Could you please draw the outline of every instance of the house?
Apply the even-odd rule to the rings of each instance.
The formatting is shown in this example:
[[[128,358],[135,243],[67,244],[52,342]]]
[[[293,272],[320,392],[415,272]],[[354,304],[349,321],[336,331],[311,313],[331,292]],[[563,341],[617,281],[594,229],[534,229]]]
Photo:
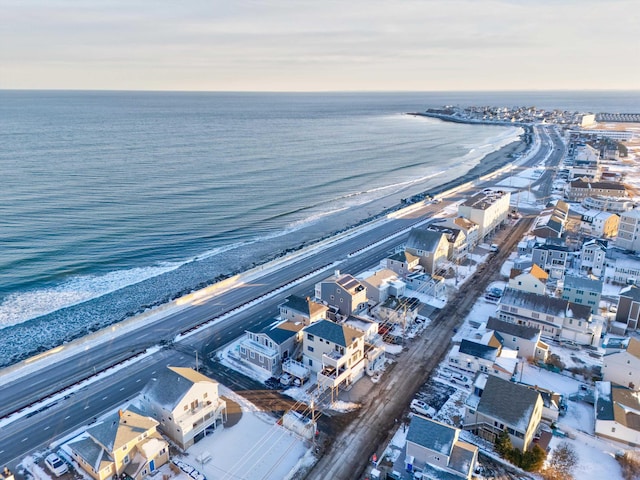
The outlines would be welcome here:
[[[159,424],[160,430],[172,440],[180,449],[185,450],[204,437],[207,429],[213,429],[222,424],[226,417],[226,402],[219,395],[219,383],[190,368],[178,367],[167,367],[148,383],[141,393],[140,401],[142,410],[155,418]]]
[[[408,289],[439,299],[446,298],[446,286],[444,277],[437,275],[432,275],[425,273],[414,273],[409,275],[405,279],[406,285]]]
[[[536,327],[530,327],[504,321],[494,317],[490,317],[487,322],[486,329],[500,334],[503,346],[510,349],[518,352],[518,356],[525,359],[534,359],[542,362],[546,362],[550,351],[549,346],[541,340],[541,331]]]
[[[569,208],[567,203],[559,200],[556,205],[547,208],[540,212],[533,225],[532,232],[536,237],[547,238],[561,238],[564,228],[568,218]]]
[[[533,439],[542,418],[543,402],[541,395],[535,390],[492,375],[480,375],[474,385],[474,392],[468,398],[465,404],[464,428],[493,443],[502,431],[507,431],[513,446],[523,451],[527,450],[532,447]]]
[[[449,367],[461,370],[473,377],[478,372],[491,374],[509,380],[514,376],[518,363],[515,351],[502,348],[502,340],[500,335],[493,332],[489,332],[480,342],[464,339],[459,344],[452,347],[448,355],[448,361]]]
[[[361,279],[367,290],[367,299],[373,304],[383,303],[391,296],[404,296],[405,284],[399,279],[399,275],[394,271],[389,269],[382,269],[374,272],[373,274]]]
[[[303,297],[295,295],[291,295],[285,299],[283,303],[278,306],[281,319],[295,323],[300,322],[306,326],[321,319],[325,319],[329,309],[327,306],[308,297]]]
[[[599,341],[603,326],[601,319],[593,316],[590,306],[571,303],[566,300],[517,290],[507,287],[504,291],[498,306],[498,315],[499,319],[513,323],[537,328],[541,330],[541,336],[561,340],[567,340],[576,342],[580,344],[596,346]]]
[[[445,234],[448,244],[448,251],[447,256],[448,260],[455,262],[459,262],[463,260],[468,256],[469,248],[466,237],[463,231],[459,228],[449,227],[437,224],[430,224],[426,229]]]
[[[616,352],[608,353],[603,356],[603,380],[618,385],[623,386],[636,391],[640,390],[640,340],[633,337],[630,338],[626,349]]]
[[[346,325],[325,320],[321,320],[303,328],[303,363],[312,371],[317,373],[318,389],[336,388],[343,384],[350,385],[363,376],[366,366],[364,351],[364,332]]]
[[[620,291],[619,295],[617,308],[615,318],[615,323],[621,325],[615,330],[621,330],[623,335],[624,333],[637,331],[640,318],[640,288],[635,285],[630,285]]]
[[[375,307],[372,312],[373,316],[382,324],[395,324],[400,326],[406,328],[414,324],[419,312],[422,303],[417,299],[413,297],[389,297],[385,302]]]
[[[595,395],[595,435],[623,443],[632,447],[640,448],[640,397],[637,392],[621,386],[613,385],[608,381],[596,382]]]
[[[331,305],[337,307],[340,315],[346,317],[350,315],[361,311],[367,308],[367,290],[364,284],[351,275],[347,274],[342,274],[337,269],[333,275],[315,285],[315,297]]]
[[[479,242],[483,240],[507,220],[510,209],[510,193],[505,191],[486,189],[463,202],[458,208],[458,215],[463,217],[473,222],[478,225],[478,234]]]
[[[463,441],[459,438],[460,430],[455,428],[419,415],[414,414],[411,418],[406,439],[406,453],[405,458],[406,470],[414,472],[422,472],[422,478],[436,478],[444,480],[471,479],[478,458],[478,447]]]
[[[447,217],[443,219],[440,225],[461,230],[465,234],[467,249],[469,251],[475,247],[479,242],[479,226],[474,222],[461,216],[455,217]]]
[[[278,375],[281,371],[282,365],[287,359],[296,357],[301,344],[302,335],[301,331],[305,325],[303,322],[276,321],[264,328],[258,329],[253,328],[245,331],[245,337],[239,344],[239,355],[242,360],[263,369],[273,376]]]
[[[599,195],[586,196],[582,201],[581,204],[584,208],[621,214],[623,212],[628,211],[634,208],[633,201],[628,198],[623,198],[607,197]]]
[[[403,278],[410,274],[418,269],[422,272],[423,268],[419,265],[420,257],[417,256],[403,250],[395,253],[381,262],[383,267],[393,271]]]
[[[419,264],[423,267],[425,272],[432,275],[438,272],[446,262],[448,257],[449,245],[445,233],[419,228],[413,228],[410,233],[405,246],[405,251],[412,255],[419,257]]]
[[[589,306],[593,314],[597,314],[599,309],[599,305],[603,287],[603,281],[590,278],[566,274],[564,280],[562,291],[562,298],[576,304],[580,304]]]
[[[580,259],[580,271],[585,274],[593,275],[597,277],[602,277],[604,273],[606,255],[608,243],[607,240],[597,239],[592,239],[584,242],[581,248]]]
[[[141,415],[130,410],[125,410],[112,414],[89,428],[82,434],[66,443],[63,447],[84,471],[93,478],[97,480],[104,480],[124,476],[136,480],[141,480],[169,461],[169,445],[156,430],[158,422],[152,418]]]
[[[549,274],[542,269],[537,264],[533,264],[529,271],[524,272],[519,269],[511,269],[508,287],[527,292],[542,294],[546,294],[546,286]]]
[[[609,212],[594,210],[585,211],[581,216],[581,224],[580,229],[584,234],[602,238],[611,238],[617,236],[620,220],[620,218],[617,214]]]
[[[613,277],[608,276],[605,278],[615,284],[622,285],[634,285],[640,281],[640,256],[635,253],[621,250],[617,248],[608,248],[606,256],[606,265],[608,274],[613,269]]]
[[[537,265],[549,274],[549,279],[558,280],[562,278],[567,267],[569,256],[569,249],[565,246],[547,242],[543,244],[537,244],[532,251],[532,262]]]
[[[621,213],[619,223],[617,237],[614,242],[616,246],[622,249],[636,252],[640,251],[640,209],[635,209]]]
[[[591,181],[580,179],[569,182],[565,195],[569,202],[581,202],[587,197],[599,196],[619,198],[628,196],[627,190],[624,184],[617,182],[595,181]]]

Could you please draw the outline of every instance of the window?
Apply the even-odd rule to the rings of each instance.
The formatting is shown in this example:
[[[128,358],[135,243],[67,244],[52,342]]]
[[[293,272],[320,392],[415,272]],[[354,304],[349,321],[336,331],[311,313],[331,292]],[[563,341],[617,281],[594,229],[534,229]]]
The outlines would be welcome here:
[[[311,366],[313,365],[313,361],[312,359],[308,359],[308,365]]]
[[[314,341],[314,336],[311,334],[307,334],[307,339],[310,341]]]
[[[253,359],[255,358],[255,353],[254,351],[250,351],[250,358]]]
[[[314,352],[314,348],[312,346],[308,346],[307,348],[309,352]]]
[[[264,363],[264,357],[261,355],[259,355],[259,361],[260,363]]]
[[[130,460],[129,455],[125,455],[125,457],[123,459],[123,464],[128,464]]]

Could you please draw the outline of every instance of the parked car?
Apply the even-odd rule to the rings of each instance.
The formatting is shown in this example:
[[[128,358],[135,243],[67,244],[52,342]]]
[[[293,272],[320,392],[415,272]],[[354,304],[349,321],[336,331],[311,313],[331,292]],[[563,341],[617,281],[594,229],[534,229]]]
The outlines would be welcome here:
[[[498,252],[499,250],[499,246],[496,244],[491,244],[490,247],[490,251],[493,252]]]
[[[418,413],[427,417],[431,418],[437,413],[435,409],[422,400],[415,399],[410,403],[410,408],[413,412]]]
[[[275,377],[271,377],[265,381],[265,386],[269,389],[271,389],[276,390],[281,388],[281,385],[279,379]]]
[[[280,377],[280,382],[283,386],[287,386],[291,385],[293,381],[293,377],[288,373],[283,373]]]
[[[68,466],[56,453],[52,453],[46,457],[44,462],[46,466],[54,475],[58,477],[68,472]]]

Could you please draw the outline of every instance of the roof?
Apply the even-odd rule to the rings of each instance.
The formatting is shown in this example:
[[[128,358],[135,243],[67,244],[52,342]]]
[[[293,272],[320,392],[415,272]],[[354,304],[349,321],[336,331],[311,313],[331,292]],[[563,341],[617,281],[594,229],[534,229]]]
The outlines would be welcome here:
[[[621,216],[632,218],[640,219],[640,209],[636,208],[633,209],[622,213],[621,212]]]
[[[362,280],[375,288],[378,288],[383,285],[387,284],[391,281],[398,279],[398,274],[392,270],[388,269],[382,269],[378,270],[368,277]]]
[[[498,348],[485,345],[464,339],[460,342],[459,353],[470,355],[477,358],[481,358],[494,361],[498,354]]]
[[[101,422],[87,429],[87,433],[107,450],[111,453],[142,434],[156,427],[158,422],[150,417],[146,417],[128,410],[118,412],[108,416]]]
[[[521,431],[525,431],[530,423],[536,403],[541,400],[539,393],[524,386],[490,375],[489,375],[477,408],[478,412],[490,417],[496,419]]]
[[[437,247],[444,237],[445,241],[447,236],[443,233],[425,229],[415,228],[411,230],[405,247],[409,248],[431,252],[436,250]]]
[[[420,300],[414,297],[400,297],[390,296],[382,303],[382,307],[391,309],[396,310],[405,309],[408,311],[414,311],[420,308],[421,304]]]
[[[192,387],[195,383],[206,382],[217,385],[217,382],[201,374],[190,368],[178,367],[168,367],[159,372],[154,379],[150,380],[144,388],[142,394],[150,400],[168,410],[171,411],[179,404],[181,400]]]
[[[474,195],[461,204],[461,205],[481,210],[486,210],[495,203],[495,201],[501,198],[507,194],[507,192],[494,190],[487,192],[481,192]]]
[[[362,337],[365,333],[345,325],[341,325],[328,320],[321,320],[304,328],[305,332],[319,337],[341,346],[346,347],[350,345],[358,338]]]
[[[467,477],[471,474],[478,451],[478,447],[468,443],[460,441],[457,441],[453,447],[449,461],[449,468],[461,473]]]
[[[564,280],[564,288],[582,289],[594,292],[602,293],[603,284],[603,280],[597,280],[585,277],[578,276],[567,274]]]
[[[595,395],[595,415],[597,420],[610,421],[614,421],[613,405],[612,401],[611,386],[611,382],[596,382]]]
[[[507,287],[504,291],[499,303],[505,305],[525,308],[540,313],[561,317],[570,317],[578,319],[587,320],[591,319],[591,306],[576,304],[564,299],[523,291]]]
[[[352,294],[365,288],[356,278],[349,274],[344,274],[335,279],[335,282],[350,293]]]
[[[640,340],[639,340],[634,337],[630,337],[628,345],[626,351],[630,354],[639,359],[640,359]]]
[[[493,330],[500,333],[532,341],[536,341],[540,335],[540,331],[538,328],[521,325],[501,320],[494,317],[490,317],[487,322],[486,328],[489,330]]]
[[[640,301],[640,288],[639,288],[635,285],[631,285],[619,291],[619,296],[622,297],[628,298],[635,301]]]
[[[616,422],[621,424],[633,430],[640,431],[640,393],[621,386],[612,385],[611,390],[614,417]]]
[[[597,189],[620,190],[627,190],[623,184],[616,182],[590,182],[579,179],[571,182],[570,184],[572,188],[582,188]]]
[[[455,428],[427,418],[414,414],[411,418],[406,440],[443,455],[450,456],[454,443],[457,438],[457,431]]]
[[[309,318],[313,317],[317,314],[327,310],[328,307],[320,303],[314,301],[308,297],[304,297],[295,295],[287,297],[281,306],[284,306],[300,313]]]
[[[113,462],[113,458],[97,443],[85,433],[76,439],[71,440],[68,444],[68,446],[90,465],[97,473]]]
[[[399,251],[392,255],[388,257],[388,258],[392,260],[397,261],[404,263],[411,263],[416,262],[416,264],[419,260],[419,257],[415,256],[408,252],[404,251]]]
[[[275,325],[271,324],[264,328],[254,330],[248,329],[249,332],[257,334],[264,334],[277,344],[280,345],[292,337],[295,336],[298,331],[302,329],[304,325],[301,323],[295,323],[287,321],[282,321]]]
[[[529,273],[531,275],[538,279],[538,280],[545,281],[548,279],[549,274],[536,264],[533,264],[533,265]]]

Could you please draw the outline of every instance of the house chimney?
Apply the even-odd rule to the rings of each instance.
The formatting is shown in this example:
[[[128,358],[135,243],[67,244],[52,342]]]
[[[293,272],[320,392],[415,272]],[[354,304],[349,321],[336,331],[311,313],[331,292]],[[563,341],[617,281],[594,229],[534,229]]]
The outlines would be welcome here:
[[[340,275],[340,270],[338,269],[336,269],[334,273],[336,277],[339,277]]]
[[[120,408],[118,411],[118,414],[121,419],[123,416],[123,412]]]

